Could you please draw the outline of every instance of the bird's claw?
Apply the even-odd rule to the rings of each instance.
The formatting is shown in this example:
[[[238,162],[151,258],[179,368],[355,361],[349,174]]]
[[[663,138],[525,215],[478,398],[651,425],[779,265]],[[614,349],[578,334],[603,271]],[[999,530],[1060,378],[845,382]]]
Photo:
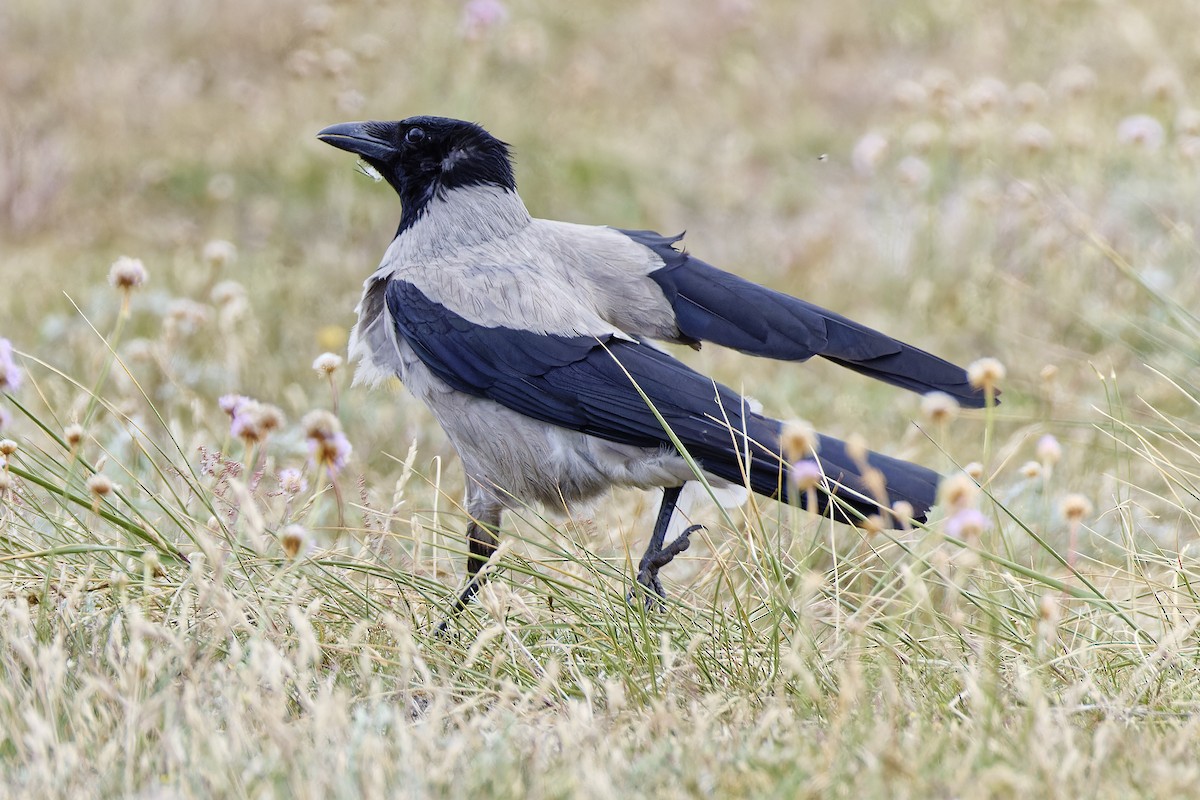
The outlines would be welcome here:
[[[666,593],[658,574],[660,569],[690,547],[690,534],[703,529],[703,525],[692,525],[686,529],[669,545],[655,552],[647,552],[640,561],[636,584],[627,594],[627,602],[631,605],[637,605],[639,601],[644,604],[644,608],[648,612],[657,608],[661,609],[665,607]]]

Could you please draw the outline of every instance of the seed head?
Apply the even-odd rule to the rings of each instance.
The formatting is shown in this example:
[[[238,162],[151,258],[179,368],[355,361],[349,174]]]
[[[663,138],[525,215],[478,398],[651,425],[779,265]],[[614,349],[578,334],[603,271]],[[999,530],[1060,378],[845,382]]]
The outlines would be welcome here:
[[[347,464],[353,448],[343,433],[339,432],[330,437],[322,439],[308,439],[311,459],[315,465],[324,465],[332,475],[336,475]]]
[[[1006,369],[1000,361],[994,358],[983,358],[971,363],[967,369],[969,381],[972,387],[986,391],[994,391],[1006,375]]]
[[[18,448],[17,442],[11,439],[2,439],[0,442],[0,456],[7,458],[17,452]]]
[[[209,307],[203,304],[187,298],[178,298],[169,304],[164,322],[164,328],[168,334],[174,334],[191,335],[206,324],[209,318]]]
[[[905,133],[904,141],[908,148],[917,153],[928,153],[943,136],[942,127],[932,120],[924,120],[914,123]]]
[[[1062,456],[1062,448],[1059,442],[1053,435],[1045,434],[1038,440],[1036,448],[1037,457],[1042,464],[1048,466],[1052,466],[1058,463]]]
[[[1144,114],[1125,117],[1119,124],[1117,130],[1117,139],[1122,144],[1138,147],[1149,151],[1156,150],[1162,146],[1165,138],[1164,128],[1158,120],[1151,116]]]
[[[1008,86],[1002,81],[993,77],[985,77],[979,79],[969,87],[963,98],[963,104],[968,110],[981,115],[993,111],[1006,102],[1008,94]]]
[[[141,260],[125,256],[121,256],[111,265],[109,273],[109,281],[112,286],[127,294],[133,290],[143,285],[148,279],[148,274]]]
[[[341,356],[331,352],[327,352],[318,356],[313,363],[313,369],[323,376],[330,377],[342,366],[343,360]]]
[[[63,435],[64,440],[72,450],[76,449],[82,441],[84,436],[84,429],[79,423],[73,423],[65,428]]]
[[[306,480],[300,470],[292,468],[287,468],[280,471],[278,478],[281,490],[289,496],[293,496],[307,491],[308,485]]]
[[[20,387],[23,381],[23,376],[13,357],[13,350],[10,340],[0,337],[0,392],[16,392]]]
[[[1020,468],[1021,474],[1028,479],[1035,479],[1041,476],[1043,469],[1042,464],[1036,461],[1027,461]]]
[[[1039,615],[1040,619],[1051,624],[1055,624],[1059,621],[1061,614],[1061,606],[1056,596],[1048,593],[1041,597],[1039,603]]]
[[[956,417],[959,411],[959,403],[951,396],[941,391],[934,391],[923,395],[921,402],[921,410],[924,416],[932,422],[940,425],[948,422]]]
[[[791,467],[790,476],[793,484],[801,491],[805,491],[815,488],[820,485],[823,475],[819,465],[815,460],[806,458],[795,462]]]
[[[951,537],[967,541],[976,540],[987,530],[991,527],[991,522],[982,512],[974,508],[960,508],[946,520],[945,533]]]
[[[1017,130],[1014,136],[1014,142],[1017,147],[1028,155],[1035,155],[1049,151],[1055,143],[1055,137],[1049,129],[1039,123],[1028,122],[1021,125]]]
[[[1046,105],[1048,98],[1046,90],[1036,83],[1030,82],[1024,82],[1017,86],[1012,94],[1018,106],[1026,113],[1035,111]]]
[[[237,258],[237,247],[232,243],[225,240],[211,240],[205,244],[202,253],[202,258],[207,265],[215,269],[226,267],[236,262]]]
[[[868,132],[855,145],[851,154],[851,163],[855,171],[860,175],[869,177],[873,175],[886,157],[889,148],[888,141],[883,135],[876,132]]]
[[[983,479],[984,473],[984,466],[979,462],[969,462],[964,468],[964,473],[978,483]]]
[[[283,425],[284,419],[281,411],[277,407],[247,398],[243,398],[237,406],[231,418],[231,435],[249,444],[256,443],[264,440],[274,431]]]
[[[108,495],[114,490],[114,486],[111,480],[106,476],[101,473],[96,473],[88,477],[86,483],[86,487],[89,492],[97,500]]]
[[[944,479],[940,486],[942,502],[954,509],[959,510],[965,508],[974,507],[979,491],[977,484],[970,476],[964,473],[957,473]]]
[[[883,532],[887,528],[881,515],[877,514],[872,514],[857,523],[857,526],[866,533],[869,537],[877,535]]]
[[[895,518],[902,524],[906,525],[911,524],[915,515],[915,511],[913,506],[909,501],[900,500],[892,504],[892,512]]]
[[[1093,511],[1093,507],[1090,501],[1082,495],[1073,493],[1065,496],[1062,501],[1060,507],[1062,513],[1065,518],[1072,522],[1080,520],[1091,515]]]
[[[301,423],[307,439],[328,439],[341,432],[341,425],[337,418],[330,412],[323,410],[314,410],[305,415]]]
[[[280,543],[287,557],[293,559],[307,551],[310,543],[309,532],[303,527],[297,524],[291,524],[282,529],[279,535]]]
[[[784,453],[789,460],[794,462],[819,453],[820,443],[819,437],[812,425],[805,420],[793,420],[784,424],[781,435],[781,444]]]

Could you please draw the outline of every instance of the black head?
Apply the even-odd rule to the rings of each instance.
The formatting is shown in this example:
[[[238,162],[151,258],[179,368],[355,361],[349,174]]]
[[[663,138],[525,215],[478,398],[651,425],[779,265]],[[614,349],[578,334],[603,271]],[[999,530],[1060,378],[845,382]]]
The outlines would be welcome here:
[[[495,186],[515,192],[515,183],[508,146],[474,123],[442,117],[418,116],[395,122],[356,122],[333,125],[319,132],[317,137],[331,145],[358,155],[380,173],[398,193],[403,205],[402,229],[413,223],[432,199],[447,191],[479,185]]]

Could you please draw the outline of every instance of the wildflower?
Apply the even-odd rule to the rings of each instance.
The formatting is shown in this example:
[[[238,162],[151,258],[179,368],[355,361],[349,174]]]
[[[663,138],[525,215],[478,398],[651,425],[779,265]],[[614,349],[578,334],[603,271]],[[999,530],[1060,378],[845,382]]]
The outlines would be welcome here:
[[[1063,498],[1060,507],[1061,511],[1064,517],[1070,521],[1075,522],[1079,521],[1092,514],[1093,510],[1092,504],[1087,498],[1080,494],[1069,494]]]
[[[974,508],[961,508],[947,519],[945,529],[947,535],[956,539],[965,540],[977,539],[991,527],[991,522],[982,512]]]
[[[64,429],[63,437],[71,450],[75,450],[80,444],[84,436],[84,431],[82,426],[77,423],[73,423]]]
[[[237,261],[237,247],[232,243],[225,240],[211,240],[205,244],[202,253],[202,258],[207,265],[215,269],[231,265]]]
[[[964,473],[977,482],[981,481],[984,475],[984,466],[979,462],[969,462],[964,468]]]
[[[1117,138],[1120,143],[1138,147],[1148,150],[1156,150],[1163,144],[1165,133],[1162,124],[1152,116],[1141,114],[1126,117],[1119,123],[1117,131]]]
[[[133,290],[142,286],[148,280],[148,274],[141,260],[125,256],[121,256],[111,265],[108,278],[111,285],[127,294]]]
[[[1052,132],[1042,125],[1031,121],[1020,126],[1014,135],[1014,142],[1019,149],[1030,155],[1046,152],[1053,147],[1055,138]]]
[[[1027,461],[1020,468],[1021,474],[1026,478],[1031,480],[1040,477],[1043,471],[1042,464],[1036,461]]]
[[[1052,364],[1045,364],[1039,372],[1039,377],[1043,382],[1048,383],[1052,382],[1057,378],[1058,372],[1057,366]]]
[[[985,77],[978,80],[969,87],[964,96],[963,101],[966,108],[977,114],[985,114],[995,110],[1006,100],[1008,93],[1008,88],[1004,82],[994,77]]]
[[[1152,70],[1145,78],[1141,87],[1142,93],[1150,99],[1160,102],[1167,102],[1175,99],[1183,93],[1183,84],[1179,75],[1173,68],[1163,66]]]
[[[190,335],[207,323],[209,316],[209,310],[207,306],[187,298],[173,300],[168,307],[164,327],[168,334],[177,334]]]
[[[231,435],[249,444],[263,441],[275,430],[282,426],[284,421],[282,413],[277,407],[247,398],[242,398],[232,415],[230,431]]]
[[[969,382],[972,387],[983,390],[989,394],[995,391],[999,383],[1006,375],[1006,369],[1000,361],[994,358],[984,358],[972,362],[967,369]]]
[[[302,424],[308,444],[311,460],[314,465],[325,466],[331,477],[336,475],[346,464],[352,452],[352,446],[341,430],[340,424],[335,416],[328,412],[319,410],[311,412],[304,417]]]
[[[1097,81],[1095,73],[1088,66],[1076,64],[1068,67],[1059,72],[1051,83],[1058,93],[1068,97],[1077,98],[1089,93],[1095,88]]]
[[[508,16],[508,10],[500,0],[470,0],[464,8],[460,26],[460,32],[465,39],[474,40],[481,38],[487,31],[504,23]]]
[[[887,140],[883,135],[876,132],[869,132],[859,139],[852,150],[851,163],[856,172],[863,176],[873,175],[879,166],[886,157],[889,145]]]
[[[903,525],[910,525],[915,515],[915,509],[911,503],[903,500],[898,500],[892,506],[892,512],[895,518]]]
[[[285,468],[279,472],[278,477],[280,487],[283,492],[291,497],[307,491],[308,485],[306,480],[300,470],[293,468]]]
[[[920,158],[911,155],[905,157],[896,167],[898,178],[904,184],[914,189],[923,189],[928,185],[931,179],[932,172],[927,162]]]
[[[1024,112],[1029,113],[1039,109],[1046,105],[1048,98],[1046,90],[1035,82],[1024,82],[1017,86],[1013,93],[1013,97],[1017,104]]]
[[[921,400],[921,410],[924,416],[935,424],[943,424],[955,418],[959,410],[959,403],[951,396],[941,391],[934,391],[924,394]]]
[[[325,52],[324,61],[324,67],[328,75],[335,77],[343,75],[353,67],[355,62],[354,56],[349,52],[341,48],[332,48]]]
[[[815,460],[806,458],[795,462],[790,468],[790,477],[792,482],[799,490],[804,491],[815,488],[819,485],[823,477],[823,473]]]
[[[812,425],[805,420],[794,420],[784,424],[781,435],[781,443],[783,451],[790,461],[794,461],[818,453],[820,442],[819,437]]]
[[[288,558],[294,559],[309,549],[311,542],[309,532],[303,527],[297,524],[291,524],[282,529],[279,535],[280,543]]]
[[[23,381],[23,376],[13,357],[13,350],[10,340],[0,337],[0,392],[14,392],[19,389]]]
[[[7,459],[18,451],[18,445],[13,439],[2,439],[0,442],[0,455]]]
[[[95,473],[86,479],[86,487],[96,503],[102,498],[110,494],[114,489],[114,485],[110,479],[101,473]]]
[[[341,356],[331,352],[326,352],[317,357],[312,364],[313,369],[323,376],[330,377],[342,366],[343,362]]]
[[[974,506],[978,493],[978,487],[974,479],[966,473],[958,473],[944,479],[939,487],[942,497],[942,502],[951,507],[958,510]]]
[[[1036,446],[1036,451],[1039,461],[1044,465],[1049,466],[1053,466],[1061,459],[1062,453],[1062,447],[1056,438],[1052,435],[1046,434],[1039,439]]]

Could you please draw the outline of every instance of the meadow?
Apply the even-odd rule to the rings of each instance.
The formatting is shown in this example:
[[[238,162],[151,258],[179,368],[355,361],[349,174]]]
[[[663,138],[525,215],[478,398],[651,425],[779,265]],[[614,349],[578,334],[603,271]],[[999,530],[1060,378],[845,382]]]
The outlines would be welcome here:
[[[5,0],[0,22],[0,797],[952,797],[1191,797],[1200,781],[1200,248],[1200,5],[1169,0],[1018,0],[990,5],[952,0],[559,2],[204,2]],[[400,215],[396,197],[314,136],[331,122],[422,113],[472,118],[515,147],[520,193],[535,216],[677,233],[704,260],[798,295],[963,364],[996,358],[1003,403],[983,411],[955,411],[823,363],[777,364],[711,348],[679,357],[759,399],[770,412],[944,471],[948,489],[927,525],[895,531],[851,528],[767,501],[697,512],[707,531],[663,576],[673,599],[660,614],[629,606],[624,593],[653,522],[657,496],[621,490],[590,508],[527,508],[511,516],[486,589],[442,638],[434,636],[465,571],[461,468],[429,413],[400,388],[352,388],[353,365],[340,363],[362,282],[379,261]]]

